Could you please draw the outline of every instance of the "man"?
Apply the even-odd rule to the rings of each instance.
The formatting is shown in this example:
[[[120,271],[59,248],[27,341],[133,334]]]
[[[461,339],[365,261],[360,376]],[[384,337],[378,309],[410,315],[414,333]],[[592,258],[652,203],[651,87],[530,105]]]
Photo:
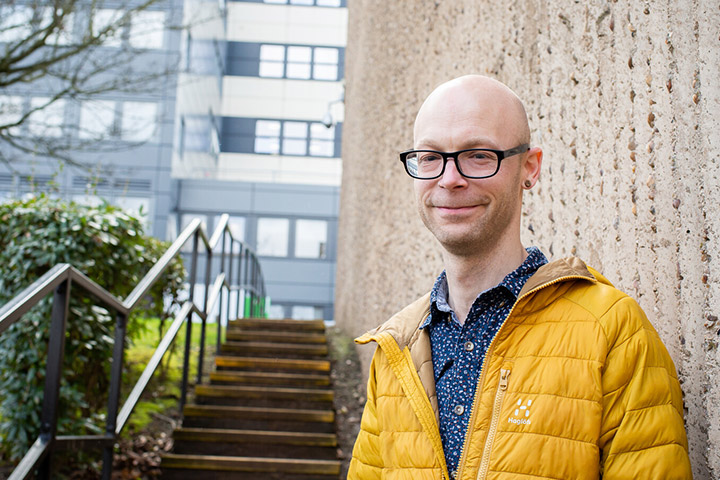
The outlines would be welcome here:
[[[531,146],[526,111],[517,96],[501,83],[483,76],[466,76],[444,83],[429,95],[417,115],[414,132],[415,149],[401,154],[407,172],[414,180],[416,203],[423,222],[442,245],[444,270],[430,292],[357,341],[378,343],[371,367],[366,405],[350,468],[348,479],[420,480],[425,479],[691,479],[683,417],[682,396],[673,362],[653,327],[635,301],[612,286],[604,277],[575,257],[549,263],[537,248],[524,249],[520,237],[522,191],[537,184],[542,162],[542,149]]]

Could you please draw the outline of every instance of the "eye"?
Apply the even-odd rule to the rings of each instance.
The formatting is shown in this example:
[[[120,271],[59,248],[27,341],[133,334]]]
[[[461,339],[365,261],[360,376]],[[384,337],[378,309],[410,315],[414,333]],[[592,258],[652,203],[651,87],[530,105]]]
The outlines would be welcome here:
[[[442,155],[432,152],[420,152],[417,158],[419,163],[433,163],[437,161],[442,161]]]

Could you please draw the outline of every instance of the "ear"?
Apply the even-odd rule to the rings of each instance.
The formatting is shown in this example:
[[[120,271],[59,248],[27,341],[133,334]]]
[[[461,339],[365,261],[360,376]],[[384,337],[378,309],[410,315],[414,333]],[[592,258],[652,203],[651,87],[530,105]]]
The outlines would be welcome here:
[[[529,180],[532,184],[530,188],[535,185],[539,178],[541,169],[543,153],[541,147],[532,147],[527,153],[523,162],[522,181]]]

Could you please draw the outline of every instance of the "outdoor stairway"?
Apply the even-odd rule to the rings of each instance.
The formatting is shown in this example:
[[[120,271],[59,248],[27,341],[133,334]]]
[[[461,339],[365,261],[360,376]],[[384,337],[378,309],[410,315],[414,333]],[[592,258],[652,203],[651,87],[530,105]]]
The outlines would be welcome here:
[[[215,361],[215,369],[210,375],[210,383],[196,386],[194,404],[185,405],[183,426],[174,430],[174,452],[163,455],[161,467],[164,479],[201,479],[338,480],[340,469],[334,425],[333,392],[330,386],[330,365],[323,321],[245,319],[229,322],[226,338]]]

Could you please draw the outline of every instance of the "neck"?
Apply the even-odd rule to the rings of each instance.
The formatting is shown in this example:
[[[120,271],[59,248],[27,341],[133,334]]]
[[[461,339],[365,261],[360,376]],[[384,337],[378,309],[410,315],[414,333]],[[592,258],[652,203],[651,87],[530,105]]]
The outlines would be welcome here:
[[[448,304],[456,314],[461,323],[464,323],[472,305],[480,293],[495,286],[502,281],[505,276],[519,267],[528,255],[519,239],[511,245],[497,245],[491,250],[463,256],[454,255],[446,251],[444,255],[444,262],[448,285]]]

